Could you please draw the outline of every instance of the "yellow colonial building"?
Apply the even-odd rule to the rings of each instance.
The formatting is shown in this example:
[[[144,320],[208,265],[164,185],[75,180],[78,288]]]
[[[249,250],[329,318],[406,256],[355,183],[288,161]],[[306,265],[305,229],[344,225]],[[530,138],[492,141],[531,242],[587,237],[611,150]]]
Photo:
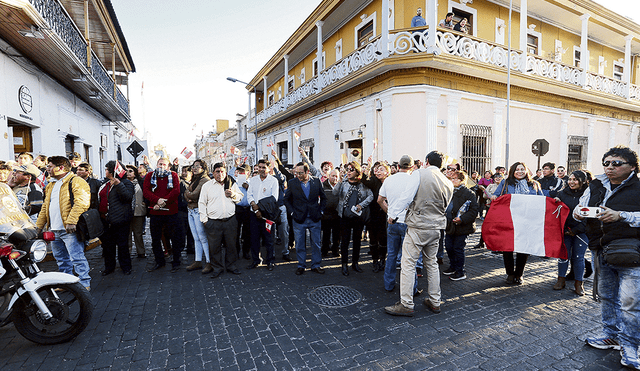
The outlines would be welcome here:
[[[366,160],[371,154],[376,159],[397,160],[405,153],[421,159],[430,151],[436,149],[463,162],[467,169],[479,171],[514,161],[524,161],[534,166],[537,159],[530,149],[535,139],[547,139],[550,151],[541,159],[574,168],[599,169],[600,156],[611,146],[621,144],[639,148],[640,92],[638,77],[640,45],[640,25],[590,0],[514,0],[511,12],[507,0],[323,0],[249,83],[256,87],[258,146],[261,155],[269,154],[271,143],[285,162],[294,163],[299,160],[298,145],[306,149],[314,162],[329,160],[339,164],[342,158]],[[454,13],[453,24],[467,18],[466,33],[438,26],[448,12]],[[410,27],[420,7],[424,26]]]

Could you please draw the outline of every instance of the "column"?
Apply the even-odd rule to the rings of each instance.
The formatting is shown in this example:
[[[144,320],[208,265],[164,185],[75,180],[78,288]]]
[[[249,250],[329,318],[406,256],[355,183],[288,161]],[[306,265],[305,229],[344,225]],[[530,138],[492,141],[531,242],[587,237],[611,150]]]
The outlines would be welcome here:
[[[264,87],[263,94],[263,112],[267,113],[266,112],[266,108],[268,107],[268,102],[267,81],[267,77],[265,76],[263,76],[263,89]],[[264,115],[265,122],[267,120],[266,115]]]
[[[375,109],[376,99],[371,98],[364,101],[364,108],[365,112],[364,123],[367,127],[360,127],[356,128],[356,133],[358,129],[363,131],[363,152],[362,157],[364,162],[366,162],[368,158],[373,152],[373,141],[376,137],[376,113]],[[375,162],[375,155],[374,160]]]
[[[588,63],[588,21],[591,15],[587,14],[583,14],[580,18],[582,22],[581,35],[581,44],[580,57],[581,55],[580,63],[582,70],[582,86],[585,87],[587,82],[586,78],[589,66]]]
[[[624,90],[626,99],[630,99],[631,75],[631,43],[633,36],[629,35],[625,37],[625,58],[624,71],[623,80],[625,84]]]
[[[343,141],[342,134],[339,130],[340,130],[340,114],[337,110],[332,113],[333,125],[333,131],[334,137],[337,132],[339,135],[340,139],[337,141],[334,140],[333,161],[334,167],[341,163],[341,158],[342,150],[340,149],[340,145]]]
[[[316,21],[317,33],[317,86],[318,94],[322,89],[322,85],[320,77],[322,70],[323,72],[322,55],[323,48],[322,41],[322,27],[324,23],[323,21]]]
[[[526,72],[527,41],[528,19],[527,0],[520,0],[520,13],[519,48],[523,53],[520,68],[521,72]]]
[[[588,136],[587,163],[587,168],[590,169],[599,167],[593,167],[594,164],[592,163],[594,156],[593,150],[595,139],[594,134],[595,118],[589,117],[587,120],[588,127],[588,131],[587,138]]]
[[[314,148],[313,146],[314,156],[314,165],[319,169],[321,163],[324,155],[323,153],[321,157],[320,146],[320,134],[319,136],[320,127],[319,129],[320,121],[318,118],[314,118],[313,123],[313,140]]]
[[[609,123],[609,130],[608,147],[610,148],[616,145],[616,134],[617,122],[614,121]]]
[[[382,153],[382,158],[392,162],[393,161],[399,159],[400,154],[394,157],[393,146],[393,108],[392,104],[393,96],[390,94],[381,97],[382,111],[377,112],[377,117],[382,118],[381,132],[378,136],[378,153]]]
[[[568,166],[568,122],[570,115],[567,113],[562,113],[560,117],[561,124],[560,128],[559,149],[559,164],[564,166]]]
[[[428,35],[426,43],[427,53],[431,53],[436,55],[440,54],[440,50],[436,43],[436,31],[438,23],[437,4],[437,0],[426,0],[426,21],[428,28]]]
[[[447,108],[448,106],[447,115],[447,154],[451,157],[459,160],[458,145],[457,147],[458,141],[459,126],[458,111],[459,103],[461,99],[461,95],[456,94],[452,94],[447,96]]]
[[[631,127],[631,132],[628,145],[630,149],[631,149],[637,152],[637,146],[638,140],[637,142],[638,134],[638,125],[634,124]]]
[[[389,0],[382,0],[382,11],[381,18],[382,22],[381,29],[381,39],[382,57],[384,58],[388,57],[389,53],[389,44],[388,40],[389,32]]]
[[[289,59],[289,55],[284,55],[284,91],[285,107],[288,107],[288,80],[289,74],[288,76],[289,68],[289,63],[288,65]]]
[[[441,94],[439,92],[431,91],[426,91],[426,130],[425,153],[428,153],[434,150],[437,150],[437,108],[438,100]]]
[[[492,167],[504,164],[504,158],[505,134],[506,136],[505,129],[504,117],[503,115],[505,106],[505,102],[495,102],[493,105],[493,121],[492,130],[493,144]]]

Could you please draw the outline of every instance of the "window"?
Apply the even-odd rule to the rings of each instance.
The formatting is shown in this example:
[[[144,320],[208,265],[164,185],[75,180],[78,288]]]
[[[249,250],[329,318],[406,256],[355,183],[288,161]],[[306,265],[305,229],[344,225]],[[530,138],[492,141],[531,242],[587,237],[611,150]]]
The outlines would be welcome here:
[[[613,78],[622,81],[624,77],[624,64],[614,60],[613,65]]]
[[[463,167],[469,174],[474,171],[483,174],[485,170],[491,169],[491,154],[492,142],[491,127],[487,126],[477,125],[461,124],[462,144],[462,154],[461,159]]]
[[[274,93],[273,91],[268,93],[268,106],[269,106],[273,105],[274,101]]]
[[[568,159],[567,174],[577,170],[586,168],[586,151],[588,142],[588,138],[583,136],[569,136],[568,145]]]
[[[288,162],[288,142],[284,141],[282,142],[277,143],[277,149],[278,155],[280,159],[283,164],[287,164]]]
[[[309,159],[312,164],[314,163],[314,139],[312,138],[308,138],[310,139],[305,139],[300,141],[300,147],[306,152]]]
[[[67,157],[75,152],[75,137],[70,135],[67,135],[65,138],[65,152]]]
[[[84,144],[84,156],[85,162],[90,163],[90,152],[91,146]]]
[[[319,71],[318,70],[317,56],[313,61],[312,67],[313,71],[313,76],[317,76]],[[322,56],[322,68],[320,68],[320,71],[324,69],[326,67],[325,64],[325,51],[323,51]]]
[[[452,8],[451,12],[453,12],[454,13],[453,20],[454,25],[459,23],[463,18],[467,19],[466,29],[468,30],[468,34],[470,35],[474,35],[474,14],[470,12],[457,8]]]
[[[289,76],[288,81],[288,86],[287,90],[289,94],[290,93],[295,89],[295,76]]]
[[[573,56],[574,66],[580,68],[581,54],[580,48],[575,46],[574,45],[573,52]]]
[[[373,37],[374,33],[374,29],[373,20],[371,20],[364,26],[358,30],[358,37],[357,35],[358,43],[358,47],[361,47],[365,45],[369,42],[370,38]]]
[[[538,55],[539,45],[539,38],[536,36],[529,33],[527,36],[527,53],[531,54]]]

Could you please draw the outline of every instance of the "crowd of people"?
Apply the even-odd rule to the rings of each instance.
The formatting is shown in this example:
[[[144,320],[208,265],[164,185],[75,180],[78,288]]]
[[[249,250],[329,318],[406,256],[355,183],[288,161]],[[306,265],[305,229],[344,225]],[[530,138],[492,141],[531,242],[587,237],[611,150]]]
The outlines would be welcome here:
[[[362,273],[360,244],[367,234],[374,273],[382,272],[382,286],[391,292],[399,282],[401,300],[383,310],[390,315],[414,316],[414,298],[422,293],[417,278],[426,274],[427,294],[423,304],[432,312],[441,313],[441,274],[456,282],[466,279],[465,252],[468,236],[476,231],[476,223],[487,215],[493,203],[505,194],[550,197],[572,210],[564,225],[564,242],[568,259],[558,259],[558,277],[552,289],[562,290],[572,273],[576,295],[585,295],[583,281],[594,267],[597,279],[594,288],[602,302],[603,335],[586,339],[595,348],[621,350],[622,364],[640,370],[637,353],[640,342],[640,260],[620,265],[610,254],[618,244],[628,253],[640,254],[640,186],[637,154],[629,148],[620,146],[609,149],[602,157],[603,174],[594,176],[587,170],[576,170],[567,175],[564,167],[548,162],[534,174],[522,161],[490,171],[466,173],[459,162],[448,160],[438,151],[428,153],[424,162],[404,154],[396,163],[351,161],[337,166],[326,160],[317,169],[300,147],[301,161],[292,167],[284,165],[272,149],[271,158],[260,159],[254,167],[237,162],[230,170],[222,163],[208,164],[200,159],[179,169],[178,161],[160,157],[154,169],[146,162],[137,167],[116,161],[106,162],[104,180],[94,178],[92,167],[77,155],[44,157],[21,152],[14,161],[0,163],[0,181],[12,188],[21,204],[40,230],[52,230],[56,237],[51,249],[60,271],[77,275],[88,291],[92,286],[84,247],[94,242],[75,233],[80,215],[90,209],[98,210],[104,231],[100,238],[104,261],[103,276],[112,275],[118,267],[124,275],[132,274],[132,247],[140,260],[147,257],[142,235],[148,218],[154,264],[146,269],[150,272],[161,270],[171,255],[171,273],[180,270],[183,248],[195,258],[186,269],[217,277],[226,272],[241,275],[241,260],[248,260],[247,269],[275,269],[276,255],[281,255],[283,261],[292,261],[289,253],[295,246],[296,276],[311,272],[324,275],[323,259],[340,257],[342,274]],[[507,285],[521,285],[529,254],[496,250],[503,255]],[[597,217],[585,217],[584,209],[598,208]],[[592,261],[584,260],[587,247],[592,251]],[[443,257],[446,251],[449,264],[445,269]],[[307,248],[312,258],[307,265]],[[482,238],[476,247],[484,247]]]

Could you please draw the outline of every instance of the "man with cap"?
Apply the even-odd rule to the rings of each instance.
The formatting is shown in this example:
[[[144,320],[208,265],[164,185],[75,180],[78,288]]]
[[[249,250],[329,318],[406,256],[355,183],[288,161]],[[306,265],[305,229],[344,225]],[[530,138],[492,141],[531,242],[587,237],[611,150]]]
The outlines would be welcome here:
[[[20,203],[21,206],[34,222],[37,220],[38,213],[40,212],[44,198],[44,195],[41,187],[35,183],[35,179],[42,173],[37,167],[30,163],[25,165],[19,165],[14,167],[13,171],[8,180],[8,184],[12,189]]]

